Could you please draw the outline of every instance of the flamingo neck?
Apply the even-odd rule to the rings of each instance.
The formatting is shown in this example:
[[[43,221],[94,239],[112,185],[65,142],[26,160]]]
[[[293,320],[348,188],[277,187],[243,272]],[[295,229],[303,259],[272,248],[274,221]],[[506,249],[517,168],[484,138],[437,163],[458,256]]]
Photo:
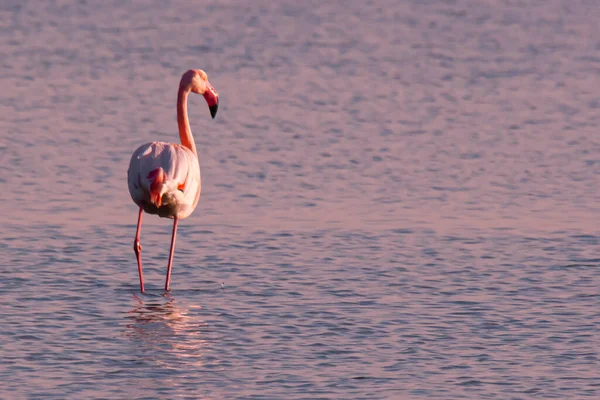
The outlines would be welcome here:
[[[188,95],[191,89],[182,85],[179,89],[177,99],[177,119],[180,139],[183,146],[188,148],[195,154],[197,154],[194,140],[192,134],[189,122],[187,107]]]

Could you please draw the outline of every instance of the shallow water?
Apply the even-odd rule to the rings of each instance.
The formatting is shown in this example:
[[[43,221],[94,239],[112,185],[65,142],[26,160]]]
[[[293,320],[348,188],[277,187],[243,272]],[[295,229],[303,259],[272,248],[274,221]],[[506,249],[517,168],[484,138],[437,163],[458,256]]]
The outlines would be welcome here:
[[[413,399],[506,398],[600,398],[599,203],[600,143],[598,139],[600,70],[599,8],[594,1],[461,1],[279,2],[189,4],[175,1],[89,2],[8,2],[1,4],[0,181],[4,212],[0,214],[1,398]],[[176,140],[175,97],[179,76],[187,68],[204,68],[221,96],[218,117],[212,122],[202,98],[191,96],[189,108],[202,168],[203,192],[196,213],[180,223],[171,293],[162,293],[171,229],[170,220],[145,216],[142,237],[147,294],[140,294],[132,245],[138,213],[125,185],[129,156],[139,144],[154,140]]]

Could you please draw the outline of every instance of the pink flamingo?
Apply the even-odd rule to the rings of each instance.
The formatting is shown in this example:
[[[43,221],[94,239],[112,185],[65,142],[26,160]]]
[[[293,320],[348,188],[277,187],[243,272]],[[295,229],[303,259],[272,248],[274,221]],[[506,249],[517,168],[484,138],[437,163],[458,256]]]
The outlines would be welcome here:
[[[187,101],[189,92],[203,95],[208,104],[212,119],[216,115],[219,101],[217,92],[209,82],[206,73],[201,70],[189,70],[182,75],[179,87],[177,101],[177,119],[181,144],[153,142],[142,145],[133,153],[128,170],[128,184],[131,197],[139,207],[139,212],[136,235],[133,246],[137,259],[141,293],[144,292],[140,237],[143,211],[150,214],[157,214],[161,217],[174,219],[165,286],[165,291],[169,291],[173,258],[178,221],[189,216],[197,206],[201,190],[201,173],[195,144],[190,127],[187,110]]]

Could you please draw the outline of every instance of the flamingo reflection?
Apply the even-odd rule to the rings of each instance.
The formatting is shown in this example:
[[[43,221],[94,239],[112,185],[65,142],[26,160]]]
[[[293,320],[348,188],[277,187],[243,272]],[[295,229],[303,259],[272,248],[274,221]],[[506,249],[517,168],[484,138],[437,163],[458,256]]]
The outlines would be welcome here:
[[[146,351],[153,353],[157,351],[165,351],[179,358],[191,358],[196,360],[190,360],[195,364],[203,364],[202,353],[206,346],[206,340],[202,337],[207,331],[207,323],[189,314],[189,308],[182,307],[172,296],[141,298],[133,294],[135,304],[132,310],[127,313],[126,318],[131,321],[126,324],[127,331],[126,335],[134,340],[139,341]]]

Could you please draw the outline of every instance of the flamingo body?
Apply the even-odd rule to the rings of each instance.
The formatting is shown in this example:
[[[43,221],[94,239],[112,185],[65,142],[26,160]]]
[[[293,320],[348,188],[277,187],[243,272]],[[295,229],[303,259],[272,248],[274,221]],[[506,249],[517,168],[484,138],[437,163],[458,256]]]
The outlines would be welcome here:
[[[134,202],[149,214],[157,214],[161,217],[172,218],[186,218],[193,212],[199,200],[201,189],[201,177],[198,159],[191,150],[181,145],[162,142],[152,142],[140,146],[132,155],[128,171],[128,184],[130,194]]]

